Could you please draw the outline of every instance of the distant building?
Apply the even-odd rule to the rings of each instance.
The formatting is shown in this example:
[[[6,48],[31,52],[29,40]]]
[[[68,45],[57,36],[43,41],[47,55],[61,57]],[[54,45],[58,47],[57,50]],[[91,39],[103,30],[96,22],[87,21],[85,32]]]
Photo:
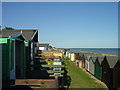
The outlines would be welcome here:
[[[49,48],[49,44],[39,44],[39,50],[48,50]]]

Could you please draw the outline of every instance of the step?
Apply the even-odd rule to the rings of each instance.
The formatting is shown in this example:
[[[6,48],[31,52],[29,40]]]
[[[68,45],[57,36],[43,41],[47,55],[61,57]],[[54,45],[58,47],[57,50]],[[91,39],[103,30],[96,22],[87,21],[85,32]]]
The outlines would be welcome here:
[[[48,73],[64,73],[64,70],[60,71],[51,70],[47,70]]]
[[[43,67],[66,67],[63,65],[40,65]]]

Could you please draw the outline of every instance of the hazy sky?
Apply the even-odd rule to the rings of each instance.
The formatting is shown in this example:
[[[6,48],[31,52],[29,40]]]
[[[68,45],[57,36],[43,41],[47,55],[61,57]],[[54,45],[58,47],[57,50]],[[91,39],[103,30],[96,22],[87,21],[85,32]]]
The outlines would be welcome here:
[[[56,3],[50,2],[40,2],[36,3],[30,2],[20,2],[12,3],[4,2],[2,7],[2,25],[5,26],[12,27],[16,29],[34,29],[34,28],[39,30],[39,39],[40,43],[49,43],[54,46],[56,47],[67,48],[104,48],[117,47],[118,45],[118,3],[116,2],[66,2],[61,2]]]

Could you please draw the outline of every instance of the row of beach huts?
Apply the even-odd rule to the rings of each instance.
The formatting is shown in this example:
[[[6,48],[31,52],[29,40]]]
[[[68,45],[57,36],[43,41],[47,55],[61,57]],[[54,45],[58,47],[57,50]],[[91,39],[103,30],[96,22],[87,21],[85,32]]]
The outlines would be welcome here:
[[[5,87],[9,86],[11,82],[11,80],[21,79],[25,79],[30,78],[30,72],[32,64],[31,63],[33,62],[35,55],[36,53],[37,55],[38,45],[38,30],[4,30],[1,32],[0,41],[0,48],[2,52],[2,53],[0,57],[2,57],[2,86]]]
[[[46,72],[46,74],[53,74],[53,76],[54,78],[56,74],[63,74],[64,72],[64,70],[61,71],[61,68],[64,68],[64,65],[61,65],[61,64],[63,61],[58,58],[53,57],[52,59],[47,57],[45,51],[42,55],[41,52],[41,50],[49,50],[49,44],[45,44],[39,43],[38,38],[38,30],[29,29],[15,30],[6,30],[8,29],[0,31],[1,35],[0,36],[0,46],[1,54],[0,54],[2,58],[1,57],[2,65],[2,89],[4,89],[14,87],[14,88],[19,86],[23,88],[39,88],[58,88],[57,81],[57,79],[52,78],[44,78],[44,76],[45,74],[42,73]],[[58,53],[55,53],[54,56],[59,56]],[[34,65],[38,65],[38,68],[36,69],[36,66]],[[56,68],[56,66],[58,67],[60,66],[60,68]],[[47,68],[50,68],[49,70],[45,69]],[[51,63],[54,64],[56,65],[51,65]],[[54,61],[50,61],[53,59],[54,59]],[[53,69],[51,69],[52,66]],[[39,70],[37,70],[38,69],[39,67]],[[59,63],[60,65],[58,65]]]
[[[78,66],[80,68],[84,69],[95,77],[100,80],[106,84],[108,88],[112,90],[113,89],[117,89],[119,88],[120,90],[120,60],[119,56],[116,56],[95,54],[92,53],[92,54],[88,52],[82,52],[74,51],[70,51],[69,49],[67,50],[62,50],[62,51],[65,56],[69,58],[69,60],[75,62],[76,66]]]

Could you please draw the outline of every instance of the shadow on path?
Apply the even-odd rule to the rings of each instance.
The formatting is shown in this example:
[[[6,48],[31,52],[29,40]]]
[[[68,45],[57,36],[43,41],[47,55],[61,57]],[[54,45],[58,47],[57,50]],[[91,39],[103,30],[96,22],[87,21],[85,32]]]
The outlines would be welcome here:
[[[60,90],[68,90],[71,83],[71,77],[68,75],[67,74],[68,72],[65,67],[64,72],[64,77],[60,78],[59,81]]]

